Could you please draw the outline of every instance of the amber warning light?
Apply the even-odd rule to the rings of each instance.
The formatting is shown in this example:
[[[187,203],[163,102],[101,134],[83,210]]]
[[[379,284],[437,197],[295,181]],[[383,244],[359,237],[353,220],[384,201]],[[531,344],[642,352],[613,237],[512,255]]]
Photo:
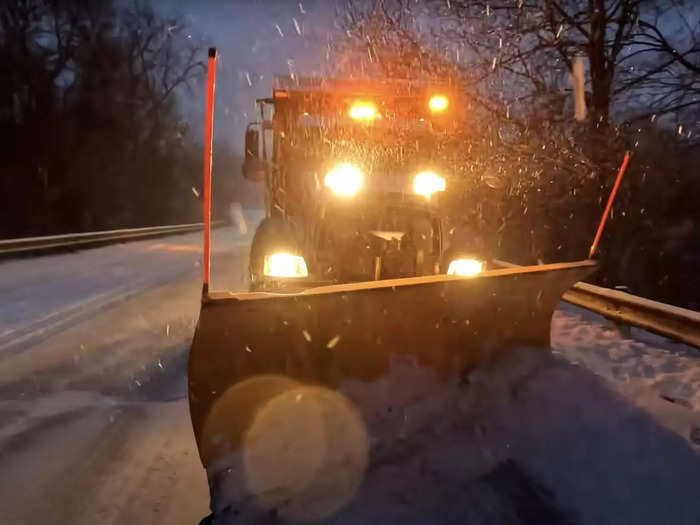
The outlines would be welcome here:
[[[443,112],[448,108],[449,102],[447,98],[443,95],[433,95],[429,100],[428,104],[429,108],[432,113],[439,113]]]

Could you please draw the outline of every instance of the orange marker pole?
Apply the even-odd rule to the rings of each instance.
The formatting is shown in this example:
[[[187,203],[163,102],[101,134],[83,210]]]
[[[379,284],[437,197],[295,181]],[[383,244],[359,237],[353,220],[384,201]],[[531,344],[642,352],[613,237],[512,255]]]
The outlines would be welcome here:
[[[204,237],[203,258],[203,294],[208,292],[210,277],[210,248],[211,226],[211,182],[212,160],[213,125],[214,98],[215,90],[216,64],[216,48],[209,48],[208,57],[205,125],[204,132],[204,153],[203,208]]]
[[[611,209],[613,202],[630,159],[630,152],[627,151],[623,159],[622,165],[621,165],[614,185],[609,197],[605,210],[603,214],[597,231],[589,252],[589,259],[593,257],[597,249],[600,238]]]

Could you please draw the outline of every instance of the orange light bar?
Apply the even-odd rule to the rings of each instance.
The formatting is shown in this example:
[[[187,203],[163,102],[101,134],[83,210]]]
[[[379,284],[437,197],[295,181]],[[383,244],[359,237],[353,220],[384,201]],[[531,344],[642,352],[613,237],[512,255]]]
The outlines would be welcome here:
[[[348,113],[351,118],[355,120],[366,121],[370,121],[374,119],[377,115],[376,108],[374,104],[370,102],[356,101],[351,106]]]
[[[448,98],[443,95],[433,95],[429,100],[428,104],[429,108],[432,113],[440,113],[446,110],[449,104]]]

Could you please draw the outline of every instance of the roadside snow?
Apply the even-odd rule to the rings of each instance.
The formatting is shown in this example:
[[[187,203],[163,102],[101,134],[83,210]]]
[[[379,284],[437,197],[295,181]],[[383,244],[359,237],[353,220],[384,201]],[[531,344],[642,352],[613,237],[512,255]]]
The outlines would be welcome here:
[[[700,457],[684,438],[671,431],[654,414],[635,405],[600,376],[561,358],[523,348],[491,367],[474,372],[462,383],[445,383],[407,363],[396,363],[389,375],[371,384],[354,383],[345,385],[342,392],[360,408],[370,441],[369,460],[362,484],[347,505],[325,519],[326,523],[471,523],[682,524],[700,524]],[[318,500],[327,496],[319,479],[288,492],[288,501],[271,508],[250,501],[264,501],[264,494],[241,495],[248,474],[239,460],[222,471],[229,483],[218,483],[225,493],[219,494],[217,523],[258,523],[285,517],[285,504],[298,510],[300,501],[312,502],[318,508]],[[300,418],[293,427],[278,427],[279,432],[305,432],[302,410],[289,419]],[[561,324],[568,319],[557,316],[558,346],[572,337]],[[329,434],[320,454],[337,456],[335,439]],[[319,467],[320,476],[330,476],[325,486],[337,486],[333,472]],[[410,384],[420,396],[395,395],[396,387],[405,392]],[[663,408],[695,412],[663,400]],[[303,438],[292,435],[280,439],[292,442]]]
[[[636,328],[618,327],[594,313],[563,303],[555,313],[552,324],[552,346],[554,351],[572,363],[580,365],[604,378],[608,384],[638,406],[648,411],[668,428],[677,433],[700,452],[700,373],[700,350]]]

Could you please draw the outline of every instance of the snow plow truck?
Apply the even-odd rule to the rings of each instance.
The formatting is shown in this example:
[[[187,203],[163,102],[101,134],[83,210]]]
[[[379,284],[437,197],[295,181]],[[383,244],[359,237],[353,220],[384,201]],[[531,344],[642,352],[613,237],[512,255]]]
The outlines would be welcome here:
[[[250,292],[217,291],[209,289],[209,249],[211,142],[214,94],[215,53],[210,51],[205,144],[204,219],[205,223],[204,282],[201,310],[189,358],[188,387],[191,419],[200,457],[209,479],[213,518],[246,507],[298,520],[327,518],[345,503],[360,484],[371,460],[377,414],[395,413],[403,406],[419,402],[427,387],[458,378],[502,354],[523,347],[549,350],[551,316],[564,291],[596,269],[593,260],[501,269],[472,246],[448,246],[440,209],[440,197],[450,191],[450,173],[446,173],[436,146],[452,139],[464,121],[458,90],[447,85],[401,81],[364,81],[279,78],[271,96],[257,101],[260,120],[247,126],[243,176],[265,185],[266,216],[254,235],[249,258]]]

